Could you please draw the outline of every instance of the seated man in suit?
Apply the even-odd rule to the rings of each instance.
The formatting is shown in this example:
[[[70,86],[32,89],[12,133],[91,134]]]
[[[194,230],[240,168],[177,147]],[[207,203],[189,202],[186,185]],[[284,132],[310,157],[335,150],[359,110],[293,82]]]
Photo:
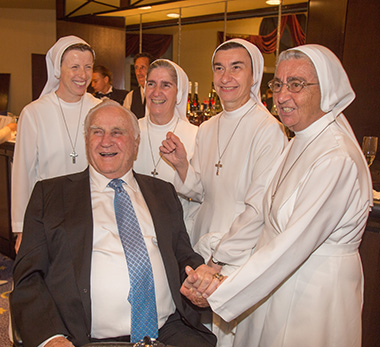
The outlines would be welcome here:
[[[25,347],[49,346],[81,346],[94,341],[139,341],[146,335],[166,344],[181,347],[215,346],[216,337],[200,323],[199,316],[180,294],[181,283],[185,277],[185,266],[204,267],[202,258],[192,250],[182,217],[182,208],[172,185],[158,179],[133,173],[132,167],[139,145],[139,131],[137,119],[133,114],[114,101],[107,100],[90,110],[85,122],[85,137],[89,168],[82,172],[38,182],[35,187],[26,212],[23,239],[14,267],[14,289],[10,296],[13,317]]]
[[[112,73],[106,66],[98,65],[93,68],[92,82],[91,85],[94,90],[94,96],[100,99],[107,98],[117,101],[122,106],[128,91],[120,89],[115,89],[112,84]]]

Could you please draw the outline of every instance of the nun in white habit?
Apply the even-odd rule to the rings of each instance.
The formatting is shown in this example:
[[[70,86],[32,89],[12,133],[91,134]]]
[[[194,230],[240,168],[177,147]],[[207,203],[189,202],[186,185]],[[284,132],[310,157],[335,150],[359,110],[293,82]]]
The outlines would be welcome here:
[[[223,105],[224,111],[200,125],[194,155],[182,178],[179,167],[185,166],[179,155],[181,144],[177,138],[168,139],[164,145],[165,157],[172,161],[177,168],[177,173],[174,180],[175,187],[182,194],[192,199],[202,202],[192,230],[199,240],[194,248],[208,262],[212,257],[220,263],[224,263],[223,270],[226,274],[230,269],[241,265],[247,260],[255,246],[263,226],[262,201],[266,180],[275,160],[281,155],[287,141],[281,126],[261,102],[260,91],[264,62],[262,55],[256,46],[246,40],[233,39],[223,43],[216,49],[212,58],[212,66],[214,74],[214,85]]]
[[[265,226],[254,253],[246,264],[226,279],[212,295],[208,297],[208,302],[214,311],[228,321],[243,313],[247,316],[237,327],[234,346],[286,347],[303,346],[320,347],[361,346],[361,312],[363,300],[363,278],[361,261],[358,249],[372,203],[372,185],[368,167],[352,130],[342,111],[353,101],[355,96],[343,67],[335,55],[326,48],[318,45],[304,45],[282,53],[271,85],[281,121],[297,134],[279,160],[266,191],[264,202]]]
[[[260,89],[263,74],[264,62],[262,54],[256,46],[244,39],[233,39],[223,43],[216,48],[211,60],[212,64],[214,85],[223,105],[224,111],[201,124],[198,133],[194,155],[185,173],[181,172],[185,164],[180,159],[181,144],[175,137],[171,137],[164,145],[163,150],[178,170],[174,180],[175,188],[185,196],[202,202],[193,227],[193,233],[198,241],[194,248],[210,264],[224,274],[228,274],[245,262],[252,253],[264,224],[262,204],[264,189],[269,173],[285,147],[287,140],[282,127],[261,102]],[[239,320],[227,324],[214,314],[212,328],[218,339],[218,347],[231,347],[234,336],[234,329]]]
[[[159,149],[168,132],[174,133],[182,139],[187,152],[187,160],[191,159],[193,155],[198,127],[190,123],[186,117],[186,113],[188,93],[188,79],[187,75],[181,67],[172,61],[165,59],[158,59],[151,63],[147,73],[145,88],[146,103],[147,109],[146,116],[139,119],[139,126],[141,131],[139,148],[137,158],[133,165],[136,172],[152,176],[173,183],[175,172],[175,168],[166,159],[162,157]],[[199,203],[195,201],[191,201],[180,195],[180,200],[182,204],[184,212],[184,221],[191,240],[192,244],[196,241],[191,233],[193,226],[193,222],[199,208]]]
[[[26,106],[22,110],[18,126],[12,174],[12,232],[17,233],[22,233],[24,213],[31,193],[35,183],[40,180],[84,170],[88,164],[85,150],[83,122],[89,110],[101,101],[85,91],[92,79],[92,69],[95,55],[89,44],[74,35],[61,38],[51,47],[46,56],[48,80],[39,98]],[[19,245],[20,237],[16,246],[16,250]]]

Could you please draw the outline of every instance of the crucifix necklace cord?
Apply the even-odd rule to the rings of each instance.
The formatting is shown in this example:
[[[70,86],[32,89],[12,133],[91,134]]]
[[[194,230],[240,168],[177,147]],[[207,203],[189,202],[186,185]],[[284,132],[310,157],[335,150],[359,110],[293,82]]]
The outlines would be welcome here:
[[[158,159],[156,163],[155,161],[152,146],[151,142],[149,126],[149,119],[147,119],[147,128],[148,138],[150,150],[151,155],[154,168],[153,169],[151,172],[152,176],[154,177],[158,175],[157,168],[162,158],[161,154]],[[179,121],[179,117],[177,117],[177,120],[173,130],[172,131],[174,134],[177,127]]]
[[[72,159],[72,163],[76,165],[76,157],[77,159],[78,155],[76,152],[76,147],[79,129],[80,121],[82,112],[83,100],[83,96],[81,99],[80,111],[79,113],[77,126],[74,144],[73,142],[70,134],[65,116],[63,110],[60,100],[57,94],[55,93],[57,98],[61,113],[65,126],[66,131],[69,138],[72,149],[72,153],[71,151],[70,156]]]
[[[217,163],[215,165],[216,169],[217,167],[216,174],[218,177],[220,169],[223,167],[221,160],[227,149],[234,135],[242,120],[253,108],[256,104],[252,106],[251,106],[245,114],[240,118],[231,135],[222,153],[220,154],[219,136],[220,132],[220,120],[223,113],[219,116],[217,126],[217,142],[218,154],[219,158]]]

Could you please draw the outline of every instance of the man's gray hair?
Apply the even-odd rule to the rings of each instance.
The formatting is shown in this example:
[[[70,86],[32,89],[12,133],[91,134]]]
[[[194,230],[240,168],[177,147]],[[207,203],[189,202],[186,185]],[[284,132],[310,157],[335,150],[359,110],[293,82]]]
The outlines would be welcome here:
[[[129,119],[132,125],[134,134],[134,138],[137,139],[140,134],[140,129],[139,127],[137,118],[132,111],[129,110],[122,106],[117,102],[113,100],[107,99],[106,99],[91,109],[90,110],[87,115],[85,120],[84,125],[85,136],[87,137],[89,133],[91,121],[94,114],[95,114],[101,109],[105,107],[114,107],[120,109],[125,115],[127,119]]]

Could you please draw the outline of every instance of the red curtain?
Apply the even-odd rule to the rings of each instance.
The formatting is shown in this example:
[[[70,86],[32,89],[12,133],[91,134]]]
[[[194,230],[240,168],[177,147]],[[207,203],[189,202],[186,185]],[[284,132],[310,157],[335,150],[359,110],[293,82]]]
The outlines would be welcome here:
[[[270,54],[275,52],[276,48],[277,33],[277,29],[267,35],[243,35],[227,34],[226,39],[238,38],[242,38],[254,44],[259,48],[262,53]],[[282,37],[286,25],[288,25],[293,41],[294,46],[297,46],[305,44],[305,34],[302,29],[297,19],[296,15],[286,15],[281,17],[281,24],[280,33]],[[223,32],[218,32],[218,36],[219,42],[223,42]]]
[[[289,28],[292,36],[293,42],[295,46],[304,45],[306,42],[306,36],[296,16],[297,15],[288,15],[287,22]]]
[[[147,34],[142,34],[142,51],[151,53],[156,58],[161,57],[168,49],[172,41],[172,35]],[[236,38],[237,37],[245,39],[256,45],[262,53],[270,54],[276,51],[277,28],[274,31],[267,35],[240,35],[230,34],[226,36],[226,39]],[[281,37],[287,24],[293,40],[294,46],[305,44],[305,34],[295,15],[287,15],[282,16],[281,25]],[[139,51],[139,34],[126,34],[126,56],[133,54],[137,54]],[[223,32],[218,32],[219,43],[223,41]]]
[[[147,52],[151,54],[156,58],[160,57],[166,52],[170,45],[172,41],[172,36],[170,35],[146,34],[142,34],[142,51]],[[126,34],[126,57],[130,55],[139,53],[139,38],[140,38],[139,34]]]

